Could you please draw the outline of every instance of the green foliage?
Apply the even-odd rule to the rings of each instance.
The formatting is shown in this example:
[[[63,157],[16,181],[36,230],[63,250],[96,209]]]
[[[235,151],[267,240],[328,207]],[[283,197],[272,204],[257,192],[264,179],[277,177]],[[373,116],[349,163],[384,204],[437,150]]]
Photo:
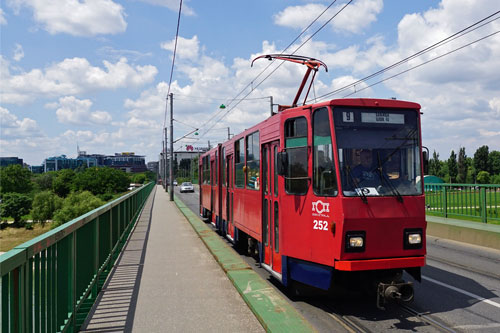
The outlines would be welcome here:
[[[465,147],[461,147],[459,150],[458,159],[457,182],[460,183],[465,183],[467,178],[467,172],[468,168],[467,161],[467,157],[465,151]]]
[[[480,171],[477,176],[477,182],[480,184],[488,184],[490,181],[490,176],[489,172],[485,171]]]
[[[54,213],[63,206],[63,200],[54,193],[50,191],[44,191],[36,194],[33,201],[31,213],[33,220],[39,222],[44,223],[48,220],[53,219]]]
[[[133,174],[131,177],[131,182],[134,183],[139,184],[143,184],[147,182],[148,181],[147,177],[145,173],[136,173],[138,174]]]
[[[24,194],[12,192],[10,193],[6,193],[2,195],[2,202],[0,205],[0,216],[5,217],[10,217],[14,218],[14,223],[17,224],[22,221],[22,216],[27,215],[31,208],[32,201],[30,197]]]
[[[77,191],[89,191],[95,195],[107,193],[118,193],[127,191],[129,184],[129,179],[124,171],[106,167],[99,168],[97,167],[87,168],[86,170],[75,175],[74,182],[74,189]]]
[[[450,178],[450,182],[455,182],[458,174],[458,169],[457,158],[455,153],[454,150],[452,150],[449,158],[447,161],[449,177]]]
[[[474,154],[474,161],[473,163],[475,168],[477,172],[483,171],[487,171],[489,170],[488,163],[488,157],[489,153],[488,151],[489,149],[487,145],[484,145],[479,148],[478,148]]]
[[[32,190],[33,186],[31,179],[31,172],[20,165],[16,164],[17,165],[10,165],[6,167],[0,168],[0,193],[7,193],[11,192],[20,193],[28,193]]]
[[[500,174],[499,174],[492,176],[490,179],[490,183],[493,184],[500,184]]]
[[[429,174],[432,175],[438,176],[440,172],[441,166],[439,158],[439,153],[437,153],[434,149],[433,156],[429,161]]]
[[[62,197],[66,197],[70,193],[73,186],[73,182],[75,177],[75,172],[70,169],[64,169],[57,172],[57,175],[53,181],[52,189],[58,196]]]
[[[493,175],[500,175],[500,151],[491,151],[488,156],[488,161],[490,169],[489,172]]]
[[[41,191],[52,190],[53,186],[53,181],[56,177],[58,173],[54,171],[50,171],[48,172],[36,175],[33,176],[33,181],[36,185],[38,190]]]
[[[72,193],[64,200],[62,208],[54,214],[54,218],[53,228],[65,223],[90,211],[103,205],[105,202],[98,198],[88,191],[82,192],[76,192]]]

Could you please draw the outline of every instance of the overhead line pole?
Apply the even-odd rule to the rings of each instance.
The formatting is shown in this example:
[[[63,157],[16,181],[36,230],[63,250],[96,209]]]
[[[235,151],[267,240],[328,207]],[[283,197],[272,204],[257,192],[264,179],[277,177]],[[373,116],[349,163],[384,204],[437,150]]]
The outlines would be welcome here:
[[[169,165],[170,185],[170,201],[174,201],[174,197],[173,176],[173,93],[170,93],[169,98],[170,96],[170,106],[171,110],[170,115],[170,161]]]
[[[166,182],[167,178],[167,170],[166,166],[167,158],[167,134],[167,127],[165,127],[164,130],[164,141],[163,162],[163,175],[162,175],[165,192],[168,192],[168,186]]]

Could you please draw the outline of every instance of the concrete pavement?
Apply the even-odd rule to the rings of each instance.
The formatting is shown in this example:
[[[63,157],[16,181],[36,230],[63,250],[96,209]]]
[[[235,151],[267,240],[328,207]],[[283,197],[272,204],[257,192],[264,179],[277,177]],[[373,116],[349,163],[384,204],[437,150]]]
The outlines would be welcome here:
[[[107,281],[94,307],[82,328],[82,332],[264,332],[262,326],[233,286],[226,275],[173,202],[168,201],[168,195],[158,186],[148,200],[138,223]]]

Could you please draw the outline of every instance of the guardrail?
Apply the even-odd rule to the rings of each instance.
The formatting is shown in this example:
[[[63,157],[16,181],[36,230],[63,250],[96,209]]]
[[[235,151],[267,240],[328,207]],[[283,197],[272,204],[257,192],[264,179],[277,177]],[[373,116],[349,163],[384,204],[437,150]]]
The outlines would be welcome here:
[[[1,296],[1,332],[77,332],[91,308],[139,215],[146,200],[154,187],[154,183],[150,183],[113,201],[14,248],[0,256]]]
[[[447,217],[458,216],[475,219],[485,223],[489,220],[492,221],[500,221],[500,185],[457,184],[433,183],[424,184],[426,199],[426,212],[435,215]]]

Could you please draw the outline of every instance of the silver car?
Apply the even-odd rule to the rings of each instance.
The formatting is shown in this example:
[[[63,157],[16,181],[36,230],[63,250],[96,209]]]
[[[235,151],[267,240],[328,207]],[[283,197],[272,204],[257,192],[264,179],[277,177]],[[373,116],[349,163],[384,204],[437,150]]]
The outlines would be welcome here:
[[[194,187],[192,183],[190,182],[183,182],[180,187],[180,191],[181,193],[186,192],[194,192]]]

